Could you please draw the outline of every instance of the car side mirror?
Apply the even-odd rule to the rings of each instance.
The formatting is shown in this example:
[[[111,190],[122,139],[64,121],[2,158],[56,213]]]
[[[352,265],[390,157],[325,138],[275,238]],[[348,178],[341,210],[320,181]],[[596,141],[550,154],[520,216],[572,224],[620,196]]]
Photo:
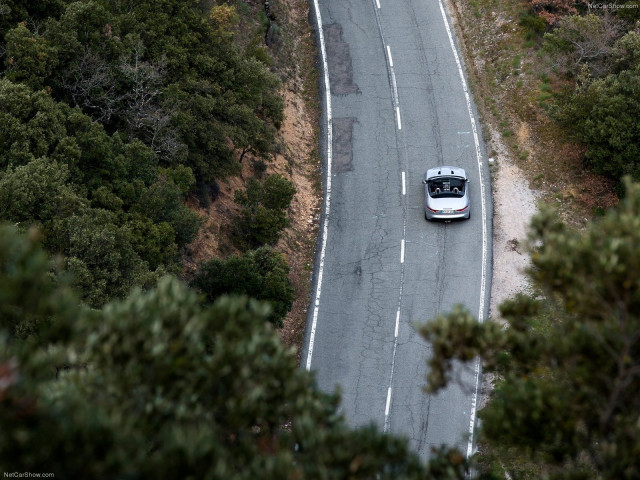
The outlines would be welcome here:
[[[427,184],[427,180],[423,180],[422,182],[423,184]]]
[[[471,183],[471,180],[470,179],[466,179],[467,184],[468,183]]]

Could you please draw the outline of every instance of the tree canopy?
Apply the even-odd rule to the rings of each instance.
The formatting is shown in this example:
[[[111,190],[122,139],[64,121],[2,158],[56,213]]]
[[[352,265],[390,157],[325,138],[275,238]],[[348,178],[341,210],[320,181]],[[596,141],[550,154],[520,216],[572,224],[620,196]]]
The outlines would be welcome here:
[[[138,138],[153,150],[162,166],[186,165],[192,169],[198,182],[213,184],[216,176],[239,170],[232,153],[236,149],[266,156],[272,152],[276,130],[282,121],[283,102],[278,93],[279,81],[264,64],[241,51],[219,18],[219,9],[206,12],[197,0],[154,0],[114,2],[103,0],[52,2],[51,16],[46,16],[43,9],[24,7],[10,10],[15,23],[7,25],[4,37],[6,78],[38,90],[46,88],[55,99],[81,108],[83,112],[104,125],[108,132],[126,132],[129,138]]]
[[[637,0],[618,2],[613,5],[568,2],[564,0],[529,0],[530,12],[523,15],[520,25],[528,29],[530,38],[537,37],[537,64],[543,68],[541,90],[552,92],[538,97],[539,105],[547,108],[551,118],[561,126],[567,138],[584,147],[584,164],[596,173],[610,178],[618,182],[616,194],[622,192],[622,176],[629,175],[636,181],[640,181],[639,151],[637,146],[639,138],[638,121],[639,108],[637,91],[640,66],[640,31],[638,22],[640,7]],[[543,18],[549,25],[540,25]]]
[[[83,308],[63,281],[53,282],[49,273],[53,265],[38,245],[35,230],[28,238],[17,233],[15,227],[0,226],[0,390],[0,462],[7,471],[49,472],[61,477],[86,478],[206,478],[226,480],[258,478],[357,479],[463,479],[466,465],[462,457],[443,450],[427,468],[408,449],[406,440],[379,432],[374,426],[351,430],[338,410],[338,397],[318,391],[311,374],[299,368],[294,352],[283,347],[271,325],[264,320],[271,314],[269,305],[242,297],[221,297],[212,305],[203,306],[197,294],[172,277],[161,278],[157,287],[146,292],[136,289],[126,299],[110,302],[100,310]]]
[[[75,108],[54,100],[44,91],[35,92],[27,86],[0,78],[0,220],[15,222],[25,229],[34,224],[39,225],[44,236],[44,243],[51,253],[65,254],[67,264],[74,274],[81,298],[93,306],[99,306],[112,298],[124,298],[131,287],[153,284],[155,270],[173,271],[179,263],[178,251],[194,239],[199,227],[199,218],[183,204],[184,195],[196,181],[188,167],[160,168],[154,153],[138,139],[128,141],[117,134],[109,135],[103,127]]]
[[[36,223],[42,232],[48,252],[64,255],[82,300],[97,308],[112,298],[124,298],[132,286],[151,287],[165,272],[179,272],[185,247],[195,239],[201,224],[199,217],[183,204],[187,194],[216,187],[216,178],[239,171],[239,158],[247,152],[266,158],[273,152],[275,135],[283,119],[278,77],[262,62],[244,51],[234,39],[234,8],[196,0],[156,0],[132,1],[6,0],[0,4],[0,184],[0,221],[12,221],[25,230]],[[278,215],[278,229],[286,225],[286,214]]]
[[[240,214],[234,219],[235,237],[235,242],[240,249],[255,248],[265,245],[274,245],[280,237],[281,231],[290,224],[287,215],[290,204],[296,192],[296,188],[291,181],[278,174],[268,176],[263,182],[253,178],[248,181],[245,191],[236,191],[235,200],[242,208]]]
[[[640,64],[636,54],[629,58],[623,57],[618,58],[620,64],[631,64],[628,68],[600,79],[582,78],[579,87],[561,102],[555,113],[556,118],[569,129],[573,135],[587,146],[586,159],[595,171],[606,176],[619,180],[625,175],[631,175],[635,181],[640,180],[640,125],[637,120],[640,116],[640,103],[637,92],[640,87]],[[622,38],[619,48],[623,48],[632,43],[637,47],[640,43],[638,35],[633,33]]]
[[[212,302],[221,296],[227,294],[243,294],[258,300],[268,301],[273,309],[268,319],[277,326],[281,326],[283,318],[290,311],[294,298],[294,288],[288,277],[289,267],[283,255],[273,250],[269,247],[262,247],[256,250],[250,251],[240,256],[232,256],[224,260],[220,259],[213,259],[202,264],[197,275],[192,284],[206,295],[207,299]]]
[[[631,479],[640,476],[640,426],[637,421],[640,407],[640,259],[640,186],[626,179],[626,197],[617,208],[579,232],[564,225],[554,211],[545,208],[532,222],[530,237],[532,267],[528,273],[538,293],[535,297],[521,295],[501,305],[500,312],[507,322],[504,327],[495,322],[478,323],[462,307],[421,327],[422,334],[433,343],[434,355],[430,362],[429,386],[435,390],[449,381],[453,358],[468,360],[480,355],[487,371],[496,373],[499,379],[487,407],[480,411],[482,440],[493,448],[508,472],[520,478]]]

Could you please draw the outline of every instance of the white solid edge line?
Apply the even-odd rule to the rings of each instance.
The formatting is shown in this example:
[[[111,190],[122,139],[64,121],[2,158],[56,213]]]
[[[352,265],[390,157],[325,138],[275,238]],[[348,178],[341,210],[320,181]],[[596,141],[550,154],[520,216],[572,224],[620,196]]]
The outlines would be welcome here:
[[[405,173],[403,170],[402,175],[402,195],[406,195],[406,186]]]
[[[387,47],[386,45],[389,61],[390,67],[393,67],[393,62],[391,54],[390,47],[388,44]]]
[[[405,241],[403,238],[401,241],[401,263],[404,263],[405,255]]]
[[[319,7],[318,0],[314,0],[314,6],[318,31],[324,79],[326,108],[327,150],[326,187],[326,192],[324,206],[324,220],[322,230],[322,238],[320,256],[312,322],[308,350],[306,365],[306,371],[310,370],[317,324],[319,307],[322,285],[327,239],[328,225],[330,210],[331,182],[332,150],[332,120],[331,93],[329,79],[327,58],[324,35],[322,28],[322,20]]]
[[[442,0],[438,0],[442,16],[452,50],[454,55],[466,100],[467,107],[471,123],[475,145],[478,167],[481,195],[482,217],[482,257],[481,274],[480,301],[478,317],[478,321],[482,323],[484,319],[484,311],[486,282],[485,281],[488,239],[487,241],[485,188],[483,183],[482,166],[482,159],[478,135],[475,121],[471,105],[471,101],[467,85],[451,31]],[[480,364],[478,359],[476,359],[475,376],[475,390],[472,399],[472,406],[470,418],[469,437],[467,448],[467,458],[471,457],[473,446],[473,439],[477,406]]]
[[[391,77],[393,90],[393,100],[394,104],[398,109],[399,107],[399,100],[397,88],[397,84],[394,70],[392,66],[389,67],[391,73]]]

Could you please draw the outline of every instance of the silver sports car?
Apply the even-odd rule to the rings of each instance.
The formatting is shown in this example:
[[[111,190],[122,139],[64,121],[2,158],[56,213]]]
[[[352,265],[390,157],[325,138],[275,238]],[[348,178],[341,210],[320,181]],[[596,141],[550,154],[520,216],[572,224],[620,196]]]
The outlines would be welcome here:
[[[430,169],[425,173],[425,177],[423,181],[425,185],[425,218],[428,220],[440,219],[444,220],[461,219],[470,219],[469,180],[464,169],[456,167],[443,166]]]

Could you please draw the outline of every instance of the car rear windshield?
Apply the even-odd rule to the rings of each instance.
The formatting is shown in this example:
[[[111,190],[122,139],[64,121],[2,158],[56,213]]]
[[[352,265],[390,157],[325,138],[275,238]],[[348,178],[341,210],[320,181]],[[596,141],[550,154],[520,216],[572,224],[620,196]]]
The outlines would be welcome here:
[[[466,184],[465,180],[459,177],[438,177],[438,178],[430,180],[427,183],[429,195],[434,198],[458,197],[464,195]]]

